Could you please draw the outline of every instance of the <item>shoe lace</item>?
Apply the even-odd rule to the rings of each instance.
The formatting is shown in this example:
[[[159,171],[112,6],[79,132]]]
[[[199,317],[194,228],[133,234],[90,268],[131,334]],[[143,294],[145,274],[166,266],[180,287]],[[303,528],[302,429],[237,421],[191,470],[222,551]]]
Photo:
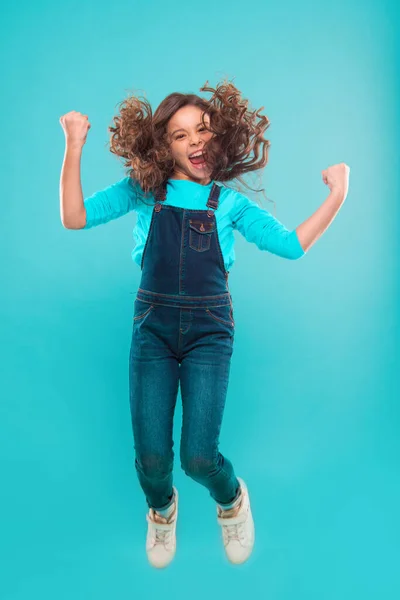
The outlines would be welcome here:
[[[163,544],[168,542],[169,540],[170,531],[162,530],[156,527],[155,525],[155,539],[156,543],[161,543]]]
[[[153,534],[155,543],[168,544],[171,538],[171,533],[172,533],[170,529],[166,529],[163,527],[159,527],[156,525],[160,524],[154,516],[151,519],[153,526]],[[171,521],[173,515],[171,515],[168,520],[165,517],[162,521],[162,525]],[[147,519],[150,519],[149,515]]]
[[[235,539],[239,541],[243,540],[245,535],[244,528],[244,523],[237,523],[239,524],[228,525],[224,525],[223,530],[226,543]]]

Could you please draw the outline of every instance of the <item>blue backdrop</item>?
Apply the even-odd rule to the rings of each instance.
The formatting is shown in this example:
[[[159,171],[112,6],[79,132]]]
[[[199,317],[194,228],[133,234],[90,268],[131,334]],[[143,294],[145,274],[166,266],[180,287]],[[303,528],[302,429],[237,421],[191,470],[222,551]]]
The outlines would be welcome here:
[[[1,483],[0,593],[2,600],[64,600],[159,597],[179,599],[264,597],[273,600],[394,600],[399,597],[399,320],[398,316],[399,80],[399,15],[394,1],[285,2],[172,2],[24,1],[1,11],[1,47],[5,56],[2,91],[1,344],[2,400],[0,405]],[[225,77],[233,80],[253,107],[263,107],[272,124],[265,134],[272,144],[262,179],[268,196],[276,201],[276,216],[290,229],[300,224],[326,199],[329,189],[322,183],[321,170],[342,161],[351,167],[349,195],[331,227],[299,262],[262,252],[236,233],[236,262],[229,277],[236,318],[235,346],[220,448],[248,484],[256,530],[256,544],[250,560],[238,568],[225,560],[214,504],[207,491],[183,474],[176,455],[174,476],[180,495],[177,554],[169,569],[157,572],[148,564],[145,552],[146,504],[134,470],[128,391],[128,362],[134,298],[141,274],[131,259],[135,213],[87,231],[65,230],[60,221],[59,182],[65,139],[58,117],[73,109],[88,115],[91,127],[82,157],[82,184],[85,197],[125,176],[122,163],[108,151],[108,130],[119,103],[132,92],[144,93],[154,107],[171,91],[196,92],[208,80],[213,87]],[[182,414],[179,395],[174,424],[175,450],[179,447]]]

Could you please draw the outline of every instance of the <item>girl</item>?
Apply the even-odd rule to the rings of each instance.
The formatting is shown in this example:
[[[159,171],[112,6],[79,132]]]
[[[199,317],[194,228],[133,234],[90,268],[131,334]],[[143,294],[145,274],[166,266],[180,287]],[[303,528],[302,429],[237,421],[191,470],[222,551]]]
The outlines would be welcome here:
[[[130,167],[129,176],[83,200],[80,178],[80,157],[90,126],[87,115],[72,111],[59,118],[67,140],[60,185],[61,222],[67,229],[88,229],[124,215],[133,210],[138,213],[134,234],[136,244],[131,257],[141,268],[141,279],[134,304],[133,326],[129,365],[130,403],[135,453],[135,469],[148,506],[146,549],[149,562],[156,567],[168,566],[175,554],[178,511],[178,492],[173,483],[173,419],[179,384],[181,390],[183,417],[179,460],[185,473],[207,489],[215,502],[226,555],[232,563],[239,564],[247,560],[254,545],[255,534],[248,489],[244,480],[236,475],[231,461],[219,451],[219,437],[227,391],[235,328],[232,300],[228,285],[228,274],[234,262],[234,228],[259,248],[289,259],[300,259],[332,221],[347,196],[349,168],[342,163],[322,171],[323,181],[330,187],[330,194],[318,210],[296,229],[290,231],[274,217],[240,192],[223,184],[266,165],[269,142],[262,135],[270,124],[266,117],[248,109],[248,103],[232,83],[223,82],[214,89],[204,86],[200,90],[213,93],[210,101],[193,94],[173,93],[165,98],[154,113],[147,101],[133,96],[124,101],[111,131],[111,152],[125,159],[125,165]]]

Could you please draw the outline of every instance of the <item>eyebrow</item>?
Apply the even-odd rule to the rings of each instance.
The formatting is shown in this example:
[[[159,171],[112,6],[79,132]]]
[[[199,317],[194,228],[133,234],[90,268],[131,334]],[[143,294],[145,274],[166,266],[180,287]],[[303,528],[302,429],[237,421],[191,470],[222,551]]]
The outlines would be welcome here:
[[[183,128],[178,128],[180,129],[177,129],[170,134],[173,135],[177,132],[180,131],[187,131]],[[201,122],[200,121],[197,125],[197,126],[202,125],[204,124]]]

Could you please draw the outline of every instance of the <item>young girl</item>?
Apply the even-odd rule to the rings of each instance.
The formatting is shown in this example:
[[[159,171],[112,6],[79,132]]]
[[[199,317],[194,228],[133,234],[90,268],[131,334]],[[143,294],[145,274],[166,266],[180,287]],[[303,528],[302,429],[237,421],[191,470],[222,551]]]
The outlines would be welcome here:
[[[141,279],[134,304],[133,328],[129,365],[130,402],[135,452],[135,468],[148,505],[146,549],[149,562],[156,567],[168,566],[175,554],[178,511],[178,492],[173,483],[173,419],[179,384],[181,390],[183,417],[179,460],[185,473],[208,490],[215,502],[226,555],[233,564],[243,563],[251,554],[255,536],[248,489],[244,480],[236,475],[231,461],[219,451],[219,437],[227,391],[235,328],[232,299],[228,286],[228,274],[235,260],[233,230],[237,230],[258,248],[288,259],[299,259],[331,223],[347,195],[349,168],[343,163],[322,171],[323,181],[330,187],[330,194],[318,210],[296,229],[290,231],[274,217],[240,192],[223,184],[266,165],[269,142],[262,135],[270,123],[266,117],[248,109],[248,103],[232,83],[223,83],[214,89],[204,86],[200,90],[213,93],[210,101],[193,94],[172,93],[163,100],[153,115],[149,103],[132,96],[124,102],[111,130],[111,152],[123,158],[130,171],[127,177],[83,200],[80,178],[81,153],[90,126],[87,115],[72,111],[59,118],[67,140],[60,185],[61,219],[67,229],[88,229],[124,215],[133,210],[138,213],[134,234],[136,244],[131,257],[141,268]]]

